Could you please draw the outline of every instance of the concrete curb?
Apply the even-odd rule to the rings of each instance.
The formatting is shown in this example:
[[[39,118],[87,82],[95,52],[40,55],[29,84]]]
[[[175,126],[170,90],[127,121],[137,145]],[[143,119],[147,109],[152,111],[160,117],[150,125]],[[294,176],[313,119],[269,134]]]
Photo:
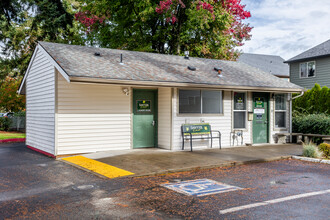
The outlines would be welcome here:
[[[304,157],[298,156],[292,156],[293,160],[294,159],[305,161],[311,162],[318,163],[330,164],[330,160],[321,159],[313,158]]]
[[[117,177],[118,178],[130,178],[139,177],[152,176],[168,174],[179,172],[196,171],[200,170],[217,168],[232,167],[236,166],[252,164],[259,163],[275,161],[280,160],[287,159],[295,157],[296,156],[282,156],[274,157],[259,159],[252,160],[239,162],[233,161],[223,162],[219,164],[214,164],[197,167],[191,167],[179,168],[163,170],[158,172],[154,172],[142,174],[136,174],[127,176]],[[109,179],[109,178],[77,165],[64,160],[59,160],[65,163],[95,175],[103,179]]]
[[[0,144],[3,143],[22,143],[26,141],[26,138],[15,138],[11,139],[8,139],[0,140]]]
[[[184,172],[188,171],[209,169],[227,167],[231,167],[243,165],[258,163],[268,162],[275,161],[279,160],[292,158],[292,156],[281,156],[277,157],[274,157],[262,159],[257,159],[248,161],[238,162],[227,162],[219,164],[208,165],[200,167],[188,167],[184,168],[170,169],[158,172],[154,172],[145,174],[137,174],[129,176],[125,176],[128,177],[128,178],[149,176],[161,175],[179,172]]]

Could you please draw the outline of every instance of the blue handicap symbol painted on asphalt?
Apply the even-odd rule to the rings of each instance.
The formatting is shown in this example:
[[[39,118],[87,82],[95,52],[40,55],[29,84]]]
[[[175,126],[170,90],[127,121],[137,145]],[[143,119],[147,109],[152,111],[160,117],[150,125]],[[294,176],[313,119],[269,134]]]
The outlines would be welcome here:
[[[242,189],[239,187],[233,186],[218,182],[208,179],[200,179],[196,180],[192,180],[175,183],[163,184],[162,186],[166,187],[167,188],[187,195],[196,196],[203,196],[212,194],[219,193],[227,192]]]

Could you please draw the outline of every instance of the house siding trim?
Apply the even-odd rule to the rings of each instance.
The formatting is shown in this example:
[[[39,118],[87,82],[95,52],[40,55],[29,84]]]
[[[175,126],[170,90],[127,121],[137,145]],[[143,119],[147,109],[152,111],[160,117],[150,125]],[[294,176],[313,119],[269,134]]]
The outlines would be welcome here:
[[[232,91],[233,89],[238,90],[252,91],[269,92],[281,91],[282,92],[300,92],[303,90],[299,88],[281,88],[263,87],[241,86],[219,85],[209,84],[205,84],[177,82],[170,82],[148,81],[131,80],[109,79],[102,79],[87,77],[80,77],[72,76],[70,78],[70,82],[77,83],[93,83],[100,84],[125,85],[146,86],[169,87],[177,87],[175,88],[184,87],[186,88],[191,87],[198,89],[218,89]]]
[[[55,71],[54,67],[42,50],[36,50],[35,58],[33,60],[30,64],[29,74],[26,74],[26,121],[26,144],[32,148],[47,153],[51,155],[55,155],[55,138],[54,134],[55,130],[55,83],[54,76],[55,78]],[[48,86],[42,86],[46,84]]]

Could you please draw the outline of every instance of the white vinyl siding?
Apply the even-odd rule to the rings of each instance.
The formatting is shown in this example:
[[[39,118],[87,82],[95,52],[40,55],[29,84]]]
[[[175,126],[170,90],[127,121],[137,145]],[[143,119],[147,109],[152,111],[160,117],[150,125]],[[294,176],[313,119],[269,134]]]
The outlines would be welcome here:
[[[93,152],[111,150],[121,150],[130,149],[131,143],[131,97],[124,95],[122,86],[110,85],[75,83],[67,83],[61,75],[57,73],[58,79],[57,104],[57,147],[59,155]]]
[[[32,62],[30,70],[26,79],[26,145],[33,147],[54,155],[55,153],[55,138],[54,134],[55,130],[55,73],[53,65],[49,61],[42,50],[38,50]]]
[[[288,100],[288,96],[291,97],[291,94],[287,94],[285,95],[286,103],[286,112],[285,119],[286,127],[284,128],[276,128],[275,125],[275,98],[272,98],[270,102],[270,127],[271,125],[270,134],[271,138],[270,139],[270,143],[275,143],[276,137],[276,133],[287,133],[289,132],[290,122],[290,115],[289,106],[290,102]]]
[[[173,143],[172,150],[177,150],[181,149],[182,140],[181,135],[181,125],[187,123],[199,123],[202,121],[211,125],[212,130],[219,130],[222,135],[222,146],[227,148],[230,144],[229,139],[230,139],[229,135],[231,130],[232,124],[232,101],[231,92],[227,91],[223,91],[223,115],[208,115],[206,114],[194,116],[192,115],[187,116],[185,115],[180,115],[178,107],[179,107],[178,96],[178,89],[175,89],[174,92],[173,103],[176,103],[172,107],[173,115],[172,113],[173,121],[173,128],[172,132],[173,138]],[[210,143],[209,140],[204,140],[200,141],[196,140],[194,142],[194,146],[204,148],[210,147]],[[218,139],[213,139],[213,148],[219,148]],[[186,142],[185,149],[189,149],[189,142]]]
[[[170,150],[171,142],[171,98],[172,100],[171,93],[171,88],[159,88],[158,91],[158,147]]]

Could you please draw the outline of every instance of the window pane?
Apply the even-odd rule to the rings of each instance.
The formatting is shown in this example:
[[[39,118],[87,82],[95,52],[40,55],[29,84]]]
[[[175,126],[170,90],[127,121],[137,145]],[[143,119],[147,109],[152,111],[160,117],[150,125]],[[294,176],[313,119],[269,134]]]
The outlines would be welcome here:
[[[315,74],[315,62],[308,62],[308,77],[313,77]]]
[[[200,90],[179,90],[179,113],[201,113],[201,103]]]
[[[301,77],[307,77],[307,63],[301,63],[300,66],[300,71]]]
[[[245,110],[246,108],[245,97],[245,93],[236,93],[235,91],[234,96],[234,110]]]
[[[283,94],[276,94],[275,97],[275,110],[286,110],[286,106],[285,95]]]
[[[276,112],[275,115],[275,127],[277,128],[281,128],[286,127],[285,124],[285,112]]]
[[[221,109],[221,105],[222,101],[221,91],[214,91],[206,90],[202,90],[202,103],[203,107],[202,109],[203,113],[218,113],[216,114],[222,113]]]
[[[245,112],[234,112],[234,128],[236,129],[241,128],[245,128],[246,114]]]

